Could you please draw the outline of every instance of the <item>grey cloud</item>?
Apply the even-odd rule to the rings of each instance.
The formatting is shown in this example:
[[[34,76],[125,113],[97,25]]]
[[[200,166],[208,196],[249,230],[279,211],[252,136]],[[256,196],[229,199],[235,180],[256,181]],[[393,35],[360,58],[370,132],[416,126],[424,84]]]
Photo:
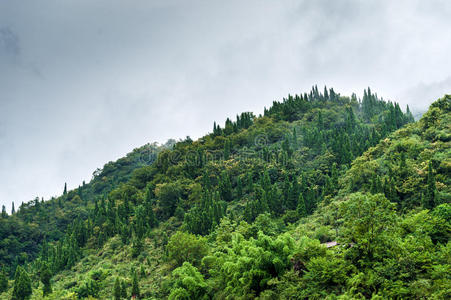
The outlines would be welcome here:
[[[4,28],[0,28],[0,53],[2,53],[5,55],[14,57],[20,55],[20,45],[18,36],[9,28],[7,27],[2,27]]]

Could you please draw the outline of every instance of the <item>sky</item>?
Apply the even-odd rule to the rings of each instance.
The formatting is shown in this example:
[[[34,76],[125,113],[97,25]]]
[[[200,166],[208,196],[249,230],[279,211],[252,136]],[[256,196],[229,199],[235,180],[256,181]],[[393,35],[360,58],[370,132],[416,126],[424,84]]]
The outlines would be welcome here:
[[[451,93],[451,2],[431,0],[417,1],[361,1],[353,0],[323,1],[240,1],[104,0],[21,0],[0,0],[0,202],[10,211],[12,200],[17,206],[38,196],[47,199],[61,194],[66,181],[70,189],[76,187],[84,180],[89,181],[94,170],[144,144],[155,141],[163,143],[170,138],[199,137],[211,131],[214,120],[221,123],[243,111],[252,111],[258,115],[275,100],[280,100],[289,94],[308,92],[312,85],[332,87],[343,95],[361,94],[368,85],[380,96],[409,106],[416,112],[424,111],[431,102],[446,93]]]

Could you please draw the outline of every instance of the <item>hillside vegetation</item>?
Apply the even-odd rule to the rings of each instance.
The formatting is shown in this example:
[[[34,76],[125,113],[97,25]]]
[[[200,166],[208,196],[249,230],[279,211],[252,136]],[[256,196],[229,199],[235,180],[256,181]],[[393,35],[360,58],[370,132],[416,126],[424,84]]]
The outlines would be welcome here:
[[[449,176],[451,168],[450,146],[451,96],[446,96],[434,102],[421,120],[415,123],[408,107],[404,114],[398,104],[379,99],[369,88],[362,98],[342,96],[330,88],[320,93],[315,85],[310,93],[288,97],[281,102],[275,102],[258,117],[248,112],[238,115],[234,121],[228,119],[223,127],[214,123],[213,132],[195,141],[190,138],[160,147],[153,145],[151,159],[135,159],[148,152],[146,147],[135,150],[132,154],[95,172],[92,181],[49,201],[34,201],[24,205],[11,216],[4,214],[0,220],[0,258],[4,274],[0,280],[0,297],[16,299],[74,299],[78,298],[123,299],[134,297],[145,299],[348,299],[425,298],[446,299],[451,297],[450,195]]]

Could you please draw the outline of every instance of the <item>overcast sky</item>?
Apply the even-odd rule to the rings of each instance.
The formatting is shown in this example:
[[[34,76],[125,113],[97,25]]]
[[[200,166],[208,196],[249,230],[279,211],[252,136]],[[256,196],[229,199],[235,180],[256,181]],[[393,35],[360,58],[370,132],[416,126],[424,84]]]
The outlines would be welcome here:
[[[12,200],[17,206],[38,196],[48,198],[62,193],[64,182],[74,189],[84,180],[89,181],[94,170],[144,144],[152,141],[165,142],[168,138],[199,137],[212,129],[213,120],[223,122],[226,117],[244,111],[262,112],[263,108],[291,93],[308,91],[313,84],[332,86],[342,94],[361,93],[368,85],[381,96],[421,109],[446,92],[451,93],[451,1],[445,1],[230,1],[179,1],[45,0],[33,1],[1,0],[0,5],[0,202],[10,210]]]

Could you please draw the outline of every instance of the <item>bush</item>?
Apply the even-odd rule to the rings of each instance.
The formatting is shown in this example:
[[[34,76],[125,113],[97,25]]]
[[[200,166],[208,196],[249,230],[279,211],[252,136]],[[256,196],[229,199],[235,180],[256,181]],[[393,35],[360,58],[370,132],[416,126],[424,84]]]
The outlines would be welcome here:
[[[169,259],[174,261],[176,266],[181,266],[184,262],[188,262],[193,265],[198,266],[201,260],[208,252],[208,246],[205,238],[201,237],[197,237],[192,234],[181,232],[177,232],[171,237],[167,246],[168,255]]]

